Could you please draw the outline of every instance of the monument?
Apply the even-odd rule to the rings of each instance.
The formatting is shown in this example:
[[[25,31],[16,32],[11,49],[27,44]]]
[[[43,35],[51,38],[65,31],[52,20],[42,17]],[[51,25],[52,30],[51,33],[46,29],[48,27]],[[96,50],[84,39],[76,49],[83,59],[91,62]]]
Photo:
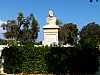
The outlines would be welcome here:
[[[48,45],[49,46],[53,44],[54,44],[58,45],[59,41],[58,40],[58,33],[59,27],[60,26],[56,25],[56,18],[53,11],[51,10],[49,10],[48,15],[46,19],[46,24],[43,28],[44,38],[42,44],[44,45]]]

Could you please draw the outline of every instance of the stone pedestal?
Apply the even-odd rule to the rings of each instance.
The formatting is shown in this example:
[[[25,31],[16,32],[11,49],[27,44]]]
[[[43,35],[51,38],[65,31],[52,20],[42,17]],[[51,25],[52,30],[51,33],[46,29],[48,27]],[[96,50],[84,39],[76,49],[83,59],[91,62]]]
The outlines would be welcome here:
[[[49,46],[53,44],[59,45],[58,44],[58,33],[59,27],[60,26],[56,25],[56,17],[54,15],[52,10],[49,10],[49,14],[46,20],[46,25],[43,27],[44,39],[42,43],[44,45],[48,45]]]
[[[4,74],[4,70],[3,65],[1,65],[0,70],[0,74]]]

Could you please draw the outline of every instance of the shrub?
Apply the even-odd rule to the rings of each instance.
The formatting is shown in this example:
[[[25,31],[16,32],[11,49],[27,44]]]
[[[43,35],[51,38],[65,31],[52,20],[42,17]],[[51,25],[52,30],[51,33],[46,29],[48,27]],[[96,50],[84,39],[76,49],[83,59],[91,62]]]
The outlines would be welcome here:
[[[87,48],[73,47],[56,47],[58,46],[54,47],[55,46],[47,47],[49,46],[43,47],[34,47],[34,45],[32,45],[26,44],[28,45],[18,46],[12,46],[8,48],[5,48],[3,51],[2,55],[5,59],[4,68],[5,68],[5,72],[8,73],[20,73],[22,72],[27,74],[28,73],[53,73],[57,74],[69,72],[72,73],[94,73],[97,69],[98,68],[97,55],[96,55],[98,50],[95,49],[97,48],[93,48],[89,47],[91,48],[85,47]]]

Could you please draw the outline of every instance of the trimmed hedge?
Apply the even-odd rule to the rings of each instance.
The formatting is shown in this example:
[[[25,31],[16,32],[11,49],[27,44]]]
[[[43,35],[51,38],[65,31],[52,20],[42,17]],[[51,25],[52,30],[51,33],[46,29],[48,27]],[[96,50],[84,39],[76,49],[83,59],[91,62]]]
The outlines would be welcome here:
[[[97,49],[89,48],[89,49],[87,48],[85,49],[73,47],[66,47],[68,48],[62,47],[35,47],[32,45],[25,45],[23,46],[12,46],[8,48],[5,48],[3,51],[2,56],[5,58],[4,69],[6,73],[19,73],[23,72],[24,73],[28,73],[32,74],[33,72],[34,74],[41,73],[39,74],[44,73],[53,73],[58,74],[63,73],[63,74],[68,72],[73,73],[95,73],[98,67],[97,55],[96,51],[98,51]]]

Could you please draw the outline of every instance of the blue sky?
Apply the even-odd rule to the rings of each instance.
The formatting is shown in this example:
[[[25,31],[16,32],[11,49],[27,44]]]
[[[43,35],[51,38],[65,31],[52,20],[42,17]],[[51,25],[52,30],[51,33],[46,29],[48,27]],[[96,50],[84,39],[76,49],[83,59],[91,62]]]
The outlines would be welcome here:
[[[40,29],[38,40],[42,40],[43,38],[43,32],[42,27],[45,25],[46,21],[46,16],[48,15],[48,11],[50,8],[53,9],[54,12],[58,19],[59,19],[64,23],[73,23],[79,25],[77,26],[81,28],[88,23],[92,22],[96,22],[96,23],[100,24],[100,0],[97,4],[95,1],[95,0],[92,2],[94,3],[90,3],[89,0],[0,0],[0,21],[5,21],[9,19],[15,19],[17,15],[20,11],[24,13],[25,16],[27,16],[31,13],[33,13],[36,18],[37,19],[39,23]],[[1,28],[0,31],[1,33]],[[2,37],[1,35],[0,37]]]

